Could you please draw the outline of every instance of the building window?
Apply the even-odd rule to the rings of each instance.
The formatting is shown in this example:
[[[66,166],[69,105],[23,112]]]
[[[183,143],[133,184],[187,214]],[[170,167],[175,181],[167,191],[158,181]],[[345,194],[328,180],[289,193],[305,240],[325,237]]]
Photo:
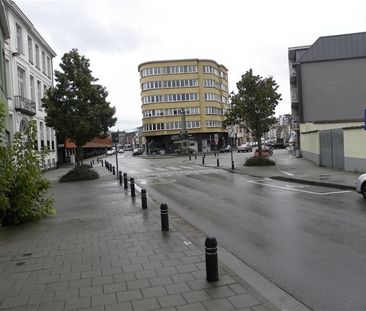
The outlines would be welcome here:
[[[34,82],[35,80],[33,76],[31,74],[30,77],[30,89],[31,101],[34,102],[36,101],[35,96],[35,87]]]
[[[197,66],[195,65],[186,65],[184,66],[177,66],[159,67],[155,67],[144,69],[140,71],[140,75],[143,77],[154,75],[176,74],[185,73],[196,73],[197,71]]]
[[[209,114],[222,115],[222,109],[215,107],[205,107],[205,114]]]
[[[8,97],[11,97],[11,93],[10,78],[10,62],[7,58],[5,61],[5,72],[6,80],[5,78],[6,92]]]
[[[51,75],[51,61],[49,56],[47,56],[47,75],[50,79]]]
[[[37,99],[39,110],[42,110],[42,101],[41,103],[42,94],[41,83],[38,79],[37,82]]]
[[[45,75],[46,73],[46,58],[45,53],[46,52],[42,51],[42,71]]]
[[[17,38],[15,39],[17,39],[16,43],[17,43],[16,49],[20,52],[23,53],[23,44],[22,31],[22,27],[16,23],[16,34]]]
[[[38,45],[36,43],[35,46],[35,52],[36,62],[36,66],[39,70],[40,68],[40,50]]]
[[[227,74],[224,72],[217,69],[216,67],[212,66],[204,65],[203,68],[203,73],[208,74],[212,74],[222,78],[226,80],[227,80]]]
[[[39,124],[40,128],[39,130],[40,136],[41,146],[42,150],[45,146],[44,139],[45,138],[44,135],[44,124],[45,123],[41,122]]]
[[[142,90],[158,89],[163,88],[179,88],[194,87],[198,86],[198,80],[190,79],[191,80],[186,79],[188,80],[177,80],[159,81],[155,81],[147,82],[142,84]]]
[[[206,123],[206,127],[222,127],[222,123],[221,121],[213,120],[207,120]]]
[[[21,132],[25,132],[26,130],[28,125],[26,120],[24,119],[22,119],[20,123],[19,130]]]
[[[6,87],[6,74],[5,63],[5,59],[4,48],[1,41],[0,42],[0,88],[5,91]]]
[[[23,97],[26,98],[26,87],[25,74],[25,70],[20,67],[17,68],[18,86],[18,95]]]
[[[159,95],[155,95],[143,97],[143,104],[147,104],[165,102],[173,102],[190,101],[194,101],[199,100],[199,96],[198,93],[185,93],[181,94],[173,94]]]
[[[28,58],[30,63],[33,64],[33,41],[31,37],[28,37]]]

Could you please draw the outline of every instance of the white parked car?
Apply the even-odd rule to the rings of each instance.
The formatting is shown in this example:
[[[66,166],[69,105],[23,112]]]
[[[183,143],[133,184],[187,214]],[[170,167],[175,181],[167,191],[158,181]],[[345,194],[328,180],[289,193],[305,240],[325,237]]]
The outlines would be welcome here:
[[[246,143],[241,145],[237,148],[238,153],[243,152],[252,152],[252,145],[251,147],[250,143]]]
[[[356,184],[356,190],[357,192],[362,194],[365,200],[366,198],[366,172],[365,174],[361,174],[357,179]]]
[[[109,155],[113,155],[115,152],[115,150],[113,149],[109,150],[107,150],[106,154]]]

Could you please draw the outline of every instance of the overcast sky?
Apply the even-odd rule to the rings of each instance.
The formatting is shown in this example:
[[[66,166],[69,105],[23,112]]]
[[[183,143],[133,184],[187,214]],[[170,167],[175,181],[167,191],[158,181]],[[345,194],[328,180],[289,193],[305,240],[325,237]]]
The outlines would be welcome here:
[[[94,77],[99,78],[99,83],[108,88],[110,104],[116,107],[117,124],[113,129],[126,130],[142,125],[139,76],[137,69],[139,64],[147,61],[189,58],[212,59],[228,68],[229,72],[229,91],[236,91],[236,83],[247,70],[252,67],[254,74],[265,77],[272,76],[278,84],[282,99],[276,110],[276,115],[291,113],[287,52],[288,47],[310,45],[320,36],[324,36],[366,31],[366,2],[362,0],[309,0],[305,1],[287,0],[259,0],[255,1],[243,0],[119,0],[112,1],[105,0],[14,0],[57,54],[54,60],[54,68],[58,70],[61,56],[73,48],[78,48],[79,52],[89,58]]]

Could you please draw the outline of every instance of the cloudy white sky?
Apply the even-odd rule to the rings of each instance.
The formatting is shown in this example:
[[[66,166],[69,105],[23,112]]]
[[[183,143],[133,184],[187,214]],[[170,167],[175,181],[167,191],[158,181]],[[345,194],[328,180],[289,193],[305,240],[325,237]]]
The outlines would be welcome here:
[[[291,113],[290,102],[287,55],[288,47],[310,45],[320,36],[366,31],[366,2],[362,0],[309,0],[305,1],[287,0],[259,0],[255,1],[243,0],[116,0],[14,0],[58,55],[54,60],[54,68],[57,69],[62,55],[75,47],[90,60],[93,75],[108,89],[110,104],[116,107],[117,124],[114,129],[130,129],[142,125],[138,64],[152,60],[191,58],[212,59],[229,68],[229,91],[236,91],[236,83],[247,70],[252,68],[254,73],[264,77],[273,76],[277,83],[283,99],[277,107],[276,115]]]

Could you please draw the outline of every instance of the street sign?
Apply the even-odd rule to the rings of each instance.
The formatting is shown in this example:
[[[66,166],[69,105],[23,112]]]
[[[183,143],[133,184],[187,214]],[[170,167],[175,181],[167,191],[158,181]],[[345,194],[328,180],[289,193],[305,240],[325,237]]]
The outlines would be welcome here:
[[[234,138],[235,137],[234,128],[230,128],[229,131],[229,136],[230,138]]]

